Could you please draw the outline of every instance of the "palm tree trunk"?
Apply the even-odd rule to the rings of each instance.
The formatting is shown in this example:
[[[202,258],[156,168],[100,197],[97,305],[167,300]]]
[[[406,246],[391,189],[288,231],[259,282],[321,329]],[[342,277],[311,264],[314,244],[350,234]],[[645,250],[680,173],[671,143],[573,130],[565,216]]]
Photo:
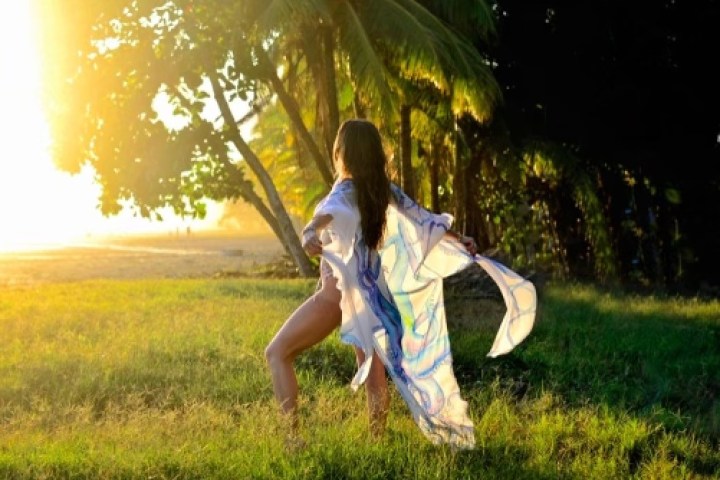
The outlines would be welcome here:
[[[327,157],[331,159],[334,141],[339,125],[340,114],[338,105],[334,55],[335,47],[335,42],[332,28],[328,26],[321,26],[319,37],[317,25],[313,24],[302,27],[302,44],[309,68],[316,85],[317,107],[318,111],[317,117],[320,121]]]
[[[323,156],[317,144],[308,130],[303,121],[300,113],[300,109],[296,101],[286,90],[273,65],[264,49],[260,48],[255,49],[258,56],[258,60],[260,65],[271,84],[280,101],[289,117],[312,156],[323,179],[328,186],[332,185],[334,179],[329,166],[330,162]]]
[[[430,156],[430,179],[431,201],[431,208],[433,212],[440,213],[439,188],[439,174],[440,152],[440,143],[437,138],[432,140]]]
[[[216,75],[210,71],[209,77],[213,91],[214,97],[219,107],[231,140],[255,174],[264,191],[277,223],[279,237],[288,250],[301,275],[307,277],[313,276],[314,272],[309,260],[302,248],[294,227],[270,176],[248,144],[243,139]]]
[[[353,86],[353,106],[355,117],[363,119],[367,118],[367,111],[365,106],[362,101],[362,100],[358,94],[358,90]]]
[[[279,223],[271,211],[259,196],[245,182],[241,182],[241,194],[243,198],[255,208],[270,227],[275,235],[281,242],[286,253],[291,258],[293,258],[292,250],[285,237]]]
[[[335,71],[335,60],[334,56],[335,46],[335,41],[333,31],[330,27],[323,27],[322,31],[323,45],[323,62],[325,90],[325,99],[327,103],[327,116],[326,135],[331,146],[330,153],[330,158],[332,158],[332,145],[340,123],[340,118]]]
[[[465,160],[462,149],[460,126],[456,118],[455,125],[455,146],[454,150],[455,164],[453,179],[453,193],[455,204],[455,209],[454,213],[455,219],[455,224],[454,228],[459,232],[464,232],[466,225],[466,177]]]
[[[324,35],[318,35],[318,30],[322,31],[326,28],[313,24],[306,24],[300,28],[301,32],[302,49],[316,89],[315,95],[316,123],[319,123],[322,136],[322,141],[327,158],[332,158],[332,150],[334,137],[330,130],[328,76],[325,70]],[[291,85],[287,85],[290,92],[296,91]]]
[[[401,163],[401,168],[402,188],[405,193],[412,198],[415,198],[415,194],[414,181],[412,169],[411,140],[411,136],[410,132],[411,128],[411,107],[408,105],[402,105],[400,111],[401,121],[400,125]]]

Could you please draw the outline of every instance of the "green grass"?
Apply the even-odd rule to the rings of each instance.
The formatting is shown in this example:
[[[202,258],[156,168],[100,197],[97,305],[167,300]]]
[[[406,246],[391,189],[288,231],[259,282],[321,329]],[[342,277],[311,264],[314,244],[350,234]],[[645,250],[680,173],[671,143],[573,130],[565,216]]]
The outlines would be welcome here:
[[[398,395],[393,395],[388,434],[377,443],[369,440],[363,392],[353,393],[347,388],[354,371],[353,352],[334,335],[299,359],[303,428],[309,447],[291,456],[284,451],[283,435],[262,353],[264,347],[282,321],[313,289],[316,282],[295,280],[222,280],[92,281],[0,290],[0,478],[501,478],[551,479],[624,478],[720,478],[720,303],[609,294],[586,286],[553,286],[543,292],[536,328],[528,339],[510,355],[496,359],[485,358],[500,319],[465,320],[451,332],[456,370],[476,425],[477,450],[459,453],[429,444],[414,425]],[[450,298],[448,308],[457,317],[472,311]]]

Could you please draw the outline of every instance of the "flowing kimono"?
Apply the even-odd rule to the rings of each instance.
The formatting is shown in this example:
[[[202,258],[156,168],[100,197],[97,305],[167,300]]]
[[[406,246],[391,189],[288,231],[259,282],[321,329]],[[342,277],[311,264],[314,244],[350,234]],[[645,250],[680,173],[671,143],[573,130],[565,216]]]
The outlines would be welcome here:
[[[396,186],[391,184],[392,197],[387,212],[387,223],[382,246],[376,251],[368,249],[363,240],[354,188],[351,179],[335,183],[332,190],[316,207],[315,214],[332,214],[332,220],[322,232],[323,258],[331,267],[341,293],[342,322],[340,332],[341,340],[364,350],[366,360],[359,368],[350,385],[355,391],[367,378],[374,352],[379,356],[422,432],[435,444],[447,443],[459,448],[474,448],[474,429],[454,375],[443,300],[443,278],[452,275],[474,262],[481,266],[497,284],[503,296],[507,310],[488,356],[493,357],[509,352],[529,334],[534,322],[536,307],[536,294],[533,284],[499,263],[483,256],[468,254],[462,244],[445,235],[454,219],[448,214],[434,214],[422,208]]]

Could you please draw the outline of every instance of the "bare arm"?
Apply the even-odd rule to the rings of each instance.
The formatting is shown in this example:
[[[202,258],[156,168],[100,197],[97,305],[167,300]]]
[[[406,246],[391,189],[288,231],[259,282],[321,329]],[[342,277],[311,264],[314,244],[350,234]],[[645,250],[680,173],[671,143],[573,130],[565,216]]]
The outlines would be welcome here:
[[[318,231],[326,227],[333,218],[332,215],[326,214],[321,214],[313,217],[303,229],[302,232],[302,245],[307,254],[311,256],[322,254],[322,245],[319,239]]]

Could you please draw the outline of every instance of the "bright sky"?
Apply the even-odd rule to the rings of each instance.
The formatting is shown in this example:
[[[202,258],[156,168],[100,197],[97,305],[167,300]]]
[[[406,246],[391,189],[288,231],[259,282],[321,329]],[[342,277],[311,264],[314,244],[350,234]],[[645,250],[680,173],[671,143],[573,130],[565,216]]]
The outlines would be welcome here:
[[[163,211],[164,223],[133,217],[129,211],[112,218],[104,218],[97,208],[99,188],[93,181],[93,171],[87,167],[81,174],[74,176],[58,171],[52,163],[48,151],[51,141],[40,103],[40,82],[34,29],[29,2],[22,1],[4,2],[0,23],[0,251],[37,248],[42,246],[88,240],[88,235],[128,234],[183,231],[188,225],[195,231],[214,227],[222,213],[222,205],[210,204],[206,220],[185,220]]]

